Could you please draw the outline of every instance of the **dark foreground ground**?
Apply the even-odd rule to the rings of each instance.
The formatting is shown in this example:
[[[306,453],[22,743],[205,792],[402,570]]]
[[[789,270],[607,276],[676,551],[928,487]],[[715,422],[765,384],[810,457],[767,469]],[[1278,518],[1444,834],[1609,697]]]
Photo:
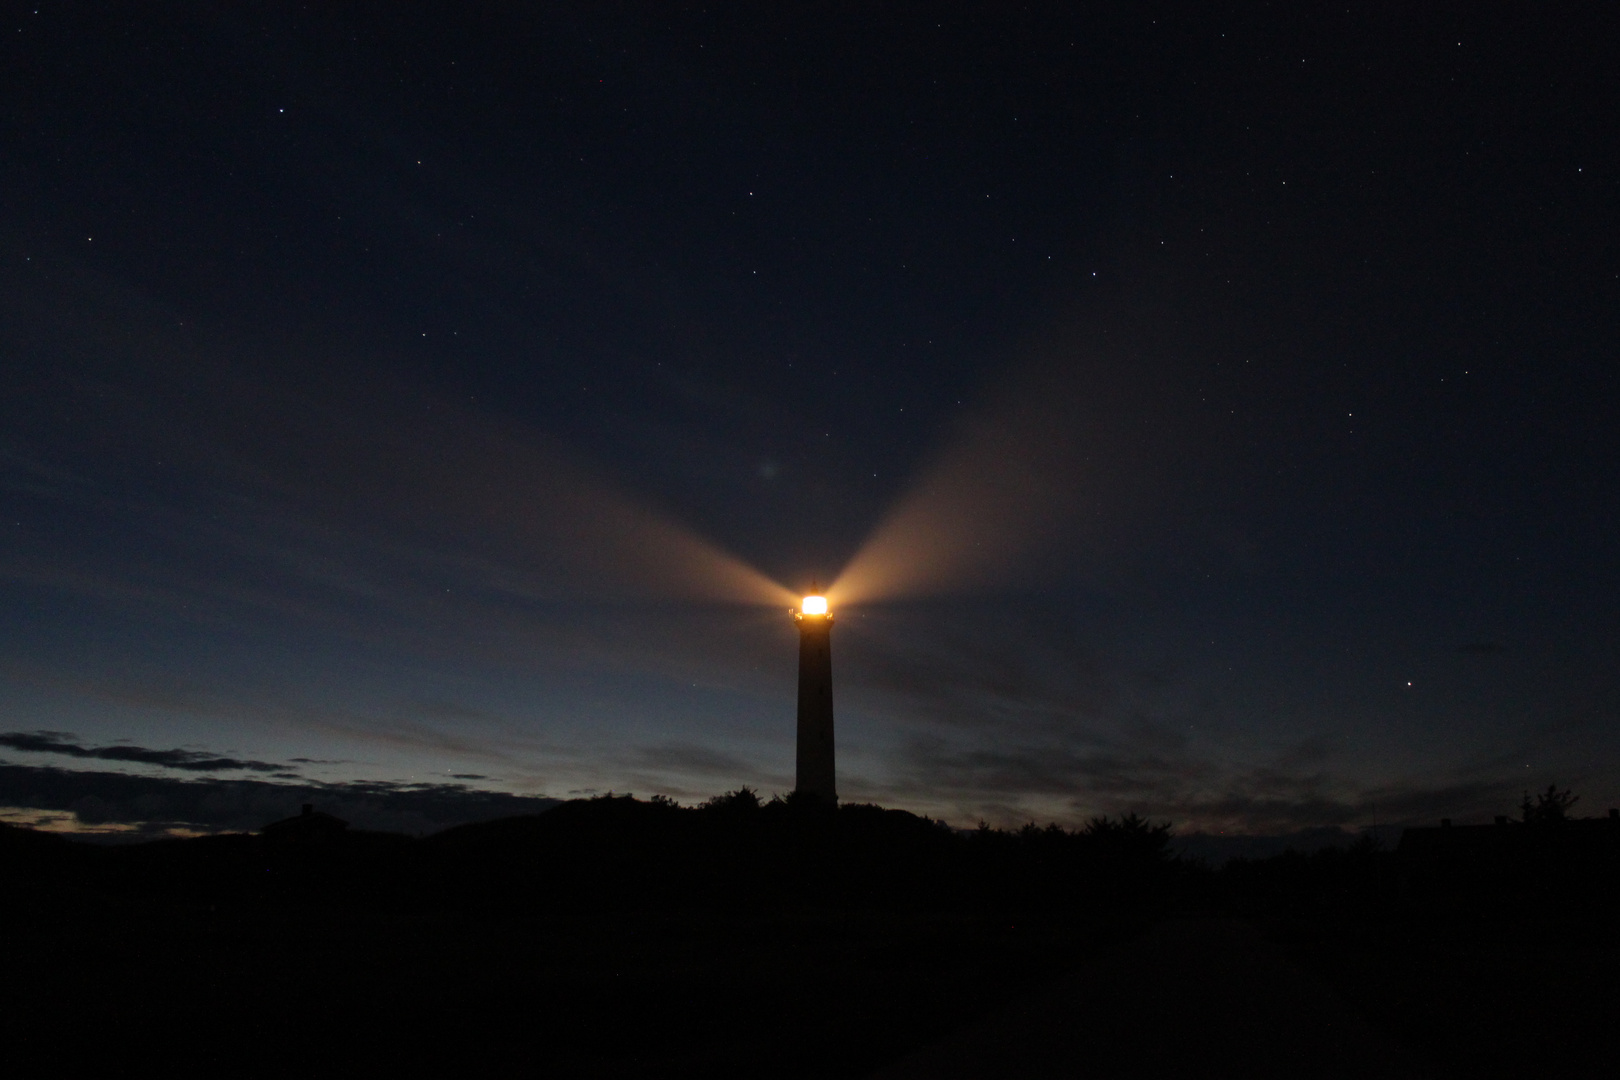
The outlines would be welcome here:
[[[545,815],[461,829],[425,841],[361,834],[315,844],[233,836],[108,850],[10,831],[0,836],[5,935],[0,1030],[10,1075],[190,1075],[484,1074],[498,1069],[561,1077],[1352,1076],[1521,1077],[1541,1074],[1606,1075],[1613,1065],[1620,968],[1613,895],[1589,866],[1539,878],[1543,891],[1526,897],[1518,879],[1458,892],[1404,872],[1395,854],[1361,849],[1211,870],[1176,864],[1155,830],[1117,824],[1082,835],[1041,831],[962,837],[902,813],[850,807],[831,816],[770,807],[693,811],[620,799],[569,804]]]

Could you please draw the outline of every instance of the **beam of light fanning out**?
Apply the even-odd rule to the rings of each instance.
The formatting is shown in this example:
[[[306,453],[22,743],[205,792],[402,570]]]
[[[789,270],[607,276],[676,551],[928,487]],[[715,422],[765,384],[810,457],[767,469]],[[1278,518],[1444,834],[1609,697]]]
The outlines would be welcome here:
[[[1071,341],[1024,367],[986,411],[968,424],[870,535],[827,592],[833,602],[844,605],[978,591],[1035,582],[1078,569],[1052,566],[1052,552],[1060,547],[1075,551],[1077,537],[1096,551],[1117,541],[1117,527],[1152,489],[1156,451],[1170,441],[1149,429],[1142,400],[1144,364],[1118,363],[1118,351]]]

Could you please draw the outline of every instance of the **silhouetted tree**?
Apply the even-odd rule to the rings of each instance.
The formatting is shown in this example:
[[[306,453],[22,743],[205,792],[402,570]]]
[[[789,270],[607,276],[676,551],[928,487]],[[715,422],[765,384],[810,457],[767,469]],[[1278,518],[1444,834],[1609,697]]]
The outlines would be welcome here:
[[[758,811],[763,806],[757,793],[746,785],[736,790],[712,797],[701,804],[700,809],[711,811],[736,812]]]
[[[796,813],[818,815],[831,814],[837,810],[837,805],[812,794],[799,791],[795,789],[783,795],[773,796],[769,805],[784,807]]]
[[[1172,827],[1170,823],[1155,824],[1133,813],[1116,819],[1105,816],[1091,818],[1080,831],[1095,847],[1116,857],[1125,857],[1150,861],[1159,861],[1169,857],[1168,846]]]
[[[1567,789],[1560,791],[1554,785],[1550,785],[1545,792],[1538,793],[1533,804],[1529,793],[1525,791],[1521,807],[1524,823],[1530,825],[1555,825],[1570,820],[1572,807],[1580,798]]]

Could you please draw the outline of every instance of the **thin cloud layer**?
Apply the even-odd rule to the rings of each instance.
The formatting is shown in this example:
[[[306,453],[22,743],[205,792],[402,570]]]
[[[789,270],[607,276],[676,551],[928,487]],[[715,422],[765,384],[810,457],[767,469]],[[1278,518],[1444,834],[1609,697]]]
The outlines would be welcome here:
[[[1386,825],[1427,823],[1445,817],[1484,819],[1511,811],[1520,793],[1514,782],[1500,777],[1471,777],[1454,772],[1369,785],[1342,768],[1289,769],[1277,764],[1257,768],[1206,752],[1162,753],[1120,738],[1090,749],[1049,742],[1006,743],[968,748],[920,736],[904,747],[888,791],[947,810],[947,818],[974,817],[1002,826],[1049,819],[1075,821],[1091,815],[1137,813],[1173,823],[1178,832],[1275,836],[1315,827],[1358,830],[1380,822]]]
[[[83,745],[69,733],[39,731],[31,733],[21,732],[0,733],[0,746],[31,753],[49,753],[84,759],[124,762],[195,772],[246,771],[277,774],[286,773],[288,766],[258,761],[218,756],[202,752],[179,749],[160,750],[128,745],[89,747]]]
[[[542,812],[558,803],[554,799],[472,789],[461,784],[361,782],[337,783],[277,783],[244,779],[183,779],[0,764],[0,806],[20,810],[68,813],[89,830],[130,838],[253,830],[296,813],[306,802],[364,829],[426,834],[463,823]]]

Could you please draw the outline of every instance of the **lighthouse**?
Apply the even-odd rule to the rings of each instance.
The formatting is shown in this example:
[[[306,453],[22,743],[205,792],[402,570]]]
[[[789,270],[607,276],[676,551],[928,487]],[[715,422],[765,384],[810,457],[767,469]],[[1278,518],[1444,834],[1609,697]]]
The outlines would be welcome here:
[[[831,676],[830,635],[833,619],[824,596],[814,593],[804,597],[800,608],[793,612],[800,634],[797,728],[796,793],[801,796],[809,796],[830,806],[837,802],[835,769],[832,683]]]

